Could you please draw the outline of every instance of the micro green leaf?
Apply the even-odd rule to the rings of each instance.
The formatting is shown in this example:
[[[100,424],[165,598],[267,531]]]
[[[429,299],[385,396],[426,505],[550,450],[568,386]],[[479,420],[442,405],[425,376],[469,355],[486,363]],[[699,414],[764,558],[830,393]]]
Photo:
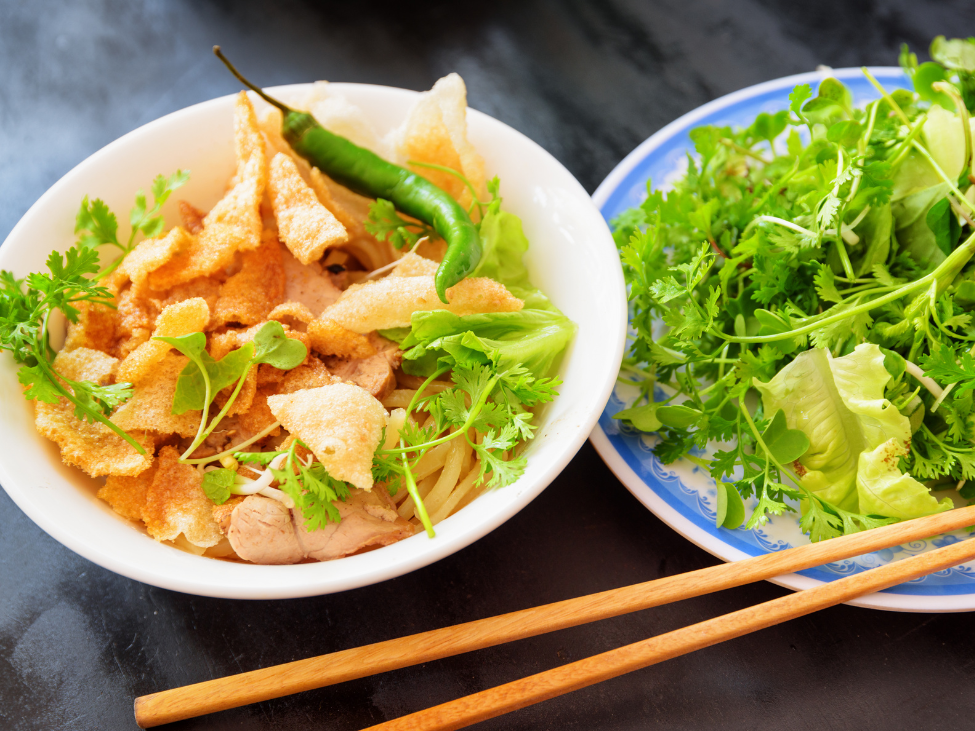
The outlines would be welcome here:
[[[306,347],[301,341],[289,338],[285,334],[283,327],[278,321],[267,321],[254,336],[255,349],[253,357],[253,364],[265,363],[283,370],[290,370],[301,364],[307,356],[308,352]]]
[[[207,497],[214,503],[219,505],[224,503],[231,497],[231,488],[234,484],[237,474],[235,470],[222,468],[208,470],[204,473],[202,481],[202,488]]]

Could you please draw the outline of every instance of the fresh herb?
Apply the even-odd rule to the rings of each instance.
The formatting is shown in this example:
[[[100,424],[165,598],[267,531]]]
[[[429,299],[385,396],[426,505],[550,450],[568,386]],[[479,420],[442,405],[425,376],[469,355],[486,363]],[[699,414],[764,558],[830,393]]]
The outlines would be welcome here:
[[[150,189],[153,197],[153,205],[149,208],[144,190],[137,191],[135,204],[130,212],[129,219],[131,229],[129,237],[124,245],[117,239],[118,223],[115,215],[101,199],[89,200],[88,196],[84,197],[76,217],[75,233],[79,234],[78,247],[91,249],[108,244],[120,249],[122,253],[109,267],[99,274],[98,278],[102,278],[115,269],[124,257],[134,247],[136,235],[141,233],[148,238],[157,237],[164,229],[164,220],[159,212],[173,191],[185,184],[189,178],[189,171],[178,170],[167,178],[161,174],[155,178]]]
[[[141,454],[145,454],[143,447],[108,419],[114,409],[132,395],[132,384],[122,383],[103,386],[90,381],[77,381],[66,378],[55,371],[53,363],[56,354],[50,344],[48,334],[49,319],[55,310],[61,310],[69,322],[78,322],[80,303],[113,307],[113,295],[109,290],[94,283],[90,277],[99,271],[97,250],[76,245],[63,254],[52,252],[47,261],[48,273],[32,273],[24,280],[18,280],[9,271],[0,272],[0,349],[9,351],[20,366],[17,378],[24,388],[25,398],[55,405],[62,397],[74,405],[74,413],[77,418],[91,423],[100,422],[131,444]]]
[[[305,527],[310,531],[321,529],[329,522],[339,523],[341,518],[335,503],[340,500],[345,501],[350,493],[349,485],[330,476],[322,464],[308,456],[304,461],[297,456],[296,450],[300,446],[307,450],[307,446],[298,439],[294,439],[287,450],[251,453],[238,452],[233,455],[240,463],[261,465],[270,470],[278,487],[290,497],[305,518]],[[282,455],[286,456],[279,468],[268,466]],[[212,474],[221,470],[214,470],[206,474]]]
[[[430,226],[421,222],[403,219],[397,212],[393,203],[388,200],[377,198],[374,203],[370,204],[369,211],[365,224],[366,231],[381,241],[388,241],[397,249],[407,248],[412,249],[421,238],[428,237],[432,238],[436,236],[434,229]]]
[[[637,402],[617,415],[639,429],[660,433],[655,452],[664,463],[685,457],[708,469],[718,484],[718,525],[737,527],[739,498],[758,499],[745,528],[763,524],[769,516],[800,509],[802,528],[814,541],[945,508],[917,480],[954,485],[975,477],[971,419],[975,373],[975,284],[970,260],[975,250],[974,206],[970,202],[972,146],[969,135],[947,137],[943,130],[968,120],[975,42],[940,39],[931,48],[940,71],[932,81],[908,54],[901,57],[919,92],[886,91],[865,71],[882,96],[859,110],[842,82],[826,78],[815,93],[805,84],[793,89],[788,110],[760,116],[747,128],[703,127],[690,131],[695,153],[688,157],[687,173],[666,194],[649,186],[647,199],[612,222],[629,291],[634,335],[619,378],[637,388]],[[807,448],[820,459],[828,447],[787,423],[771,393],[787,379],[807,383],[786,371],[795,364],[830,382],[829,364],[843,362],[863,382],[869,370],[876,405],[893,402],[883,413],[911,446],[893,474],[859,475],[856,454],[834,467],[843,487],[822,485],[802,460]],[[860,447],[867,465],[896,463],[892,448],[865,438]],[[877,494],[901,478],[912,481],[902,492],[876,516]],[[698,451],[716,442],[733,443],[703,458]],[[834,407],[845,413],[862,405],[838,399]],[[842,429],[857,429],[845,416]],[[764,397],[754,407],[756,388]]]
[[[213,431],[229,411],[240,392],[252,368],[262,363],[266,363],[282,370],[289,370],[301,364],[307,356],[307,348],[300,341],[287,338],[279,321],[267,321],[256,333],[253,340],[226,355],[218,361],[213,359],[206,350],[206,335],[197,332],[178,337],[161,337],[154,338],[172,346],[191,360],[179,375],[173,401],[172,412],[177,415],[193,410],[202,411],[201,422],[196,437],[181,457],[182,462],[189,460],[191,455]],[[235,383],[234,388],[220,412],[208,425],[209,410],[219,391]]]

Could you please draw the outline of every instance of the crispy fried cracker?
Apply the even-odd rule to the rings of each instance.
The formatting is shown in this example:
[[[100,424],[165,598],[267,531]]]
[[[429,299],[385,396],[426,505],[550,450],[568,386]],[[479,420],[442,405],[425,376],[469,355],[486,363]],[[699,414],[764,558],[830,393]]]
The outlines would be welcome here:
[[[411,251],[404,255],[390,272],[387,277],[434,276],[440,264],[432,260],[422,257]]]
[[[277,390],[278,394],[289,394],[297,391],[316,388],[338,382],[340,379],[333,378],[321,360],[311,355],[305,363],[287,372]]]
[[[372,468],[373,455],[379,444],[387,415],[381,403],[357,386],[339,383],[285,395],[276,395],[268,398],[268,404],[272,412],[291,433],[308,445],[330,475],[364,489],[370,489],[373,483]]]
[[[158,540],[174,540],[182,533],[189,542],[196,546],[205,547],[216,545],[222,536],[212,513],[213,504],[206,496],[201,488],[202,474],[192,465],[180,464],[178,452],[171,446],[165,446],[160,451],[157,471],[147,491],[146,502],[142,515],[149,534]]]
[[[132,435],[148,452],[142,456],[129,444],[101,422],[89,423],[74,417],[74,406],[62,397],[55,405],[35,401],[35,425],[38,433],[60,445],[62,460],[69,465],[75,465],[94,477],[103,475],[134,476],[146,470],[152,462],[153,437]],[[61,351],[53,362],[55,370],[65,378],[74,381],[86,380],[101,384],[109,382],[118,360],[98,351],[80,348],[69,352]]]
[[[190,245],[166,264],[149,274],[149,284],[153,289],[163,290],[198,277],[210,275],[232,263],[235,252],[257,249],[261,243],[262,223],[260,208],[267,181],[267,162],[264,139],[260,132],[254,111],[246,92],[240,92],[235,107],[234,130],[238,165],[232,188],[204,219],[204,228]]]
[[[142,286],[145,282],[150,273],[167,263],[180,252],[192,245],[193,239],[187,231],[180,227],[175,227],[166,234],[159,237],[142,241],[128,254],[118,268],[118,272],[127,277],[137,286]]]
[[[238,421],[241,427],[251,434],[256,434],[267,428],[277,420],[272,413],[267,402],[268,397],[276,393],[275,384],[258,388],[248,411],[238,415]],[[280,433],[280,429],[276,429],[271,432],[271,436],[276,436]]]
[[[214,308],[213,323],[216,327],[230,322],[252,325],[266,321],[268,312],[283,299],[285,288],[285,277],[281,254],[281,247],[274,232],[265,232],[263,243],[256,251],[243,253],[241,270],[229,278],[223,285]]]
[[[430,163],[450,168],[463,174],[471,183],[480,199],[486,198],[484,161],[467,138],[466,107],[466,88],[459,74],[452,73],[437,81],[433,88],[419,98],[401,128],[393,135],[398,153],[406,160]],[[456,177],[438,170],[417,166],[410,166],[416,172],[451,194],[465,209],[473,203],[470,190]]]
[[[111,352],[115,342],[119,320],[117,311],[104,305],[88,302],[79,302],[74,305],[79,310],[76,322],[68,322],[66,337],[63,350],[71,350],[82,347]],[[116,271],[102,283],[117,300],[119,291],[126,279]]]
[[[203,298],[193,298],[164,308],[156,321],[153,337],[179,337],[190,333],[202,331],[209,321],[209,308]],[[151,339],[139,346],[123,360],[118,369],[118,380],[136,383],[152,374],[154,367],[169,351],[172,346],[161,341]]]
[[[319,319],[331,319],[344,328],[359,333],[410,326],[412,312],[444,309],[458,315],[519,311],[523,306],[523,302],[511,294],[502,284],[487,278],[467,278],[445,291],[450,304],[442,304],[436,292],[433,275],[390,277],[349,287],[338,301],[323,312]]]
[[[109,383],[118,366],[118,360],[98,350],[87,348],[77,348],[70,351],[61,351],[56,357],[53,363],[54,370],[64,378],[75,381],[90,381],[100,385],[105,385]]]
[[[323,355],[335,356],[354,359],[367,358],[375,354],[376,350],[365,336],[346,329],[330,319],[318,319],[308,323],[308,333],[313,349]]]
[[[133,396],[115,411],[111,420],[126,432],[151,431],[161,434],[178,434],[185,437],[196,435],[201,417],[201,411],[189,411],[181,415],[172,415],[172,404],[179,375],[190,359],[174,352],[165,352],[161,360],[151,366],[151,377],[135,382]]]
[[[348,241],[349,236],[345,228],[327,208],[319,201],[311,188],[305,183],[292,159],[283,153],[277,153],[269,165],[268,190],[281,238],[296,258],[304,264],[308,264],[321,258],[326,248]]]
[[[314,315],[306,305],[299,302],[288,301],[275,306],[267,316],[267,320],[276,320],[284,323],[287,318],[306,324],[315,319]]]
[[[134,476],[108,476],[104,486],[99,489],[97,497],[107,502],[112,507],[114,511],[126,518],[137,521],[142,521],[142,512],[146,504],[147,491],[154,478],[157,466],[155,462],[150,468]]]

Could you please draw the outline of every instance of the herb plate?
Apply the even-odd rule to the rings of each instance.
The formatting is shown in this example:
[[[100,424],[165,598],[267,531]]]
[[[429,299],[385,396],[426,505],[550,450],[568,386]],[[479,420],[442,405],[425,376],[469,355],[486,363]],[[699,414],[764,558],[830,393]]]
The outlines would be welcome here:
[[[657,435],[643,433],[611,417],[634,402],[638,390],[618,382],[590,438],[603,459],[620,480],[654,514],[694,544],[728,562],[808,543],[808,538],[800,532],[797,512],[774,517],[765,525],[752,530],[716,528],[716,486],[710,475],[686,459],[665,466],[651,451]],[[774,112],[789,107],[788,95],[797,84],[807,83],[814,88],[822,79],[833,75],[848,87],[859,106],[879,96],[859,69],[839,69],[791,76],[759,84],[719,98],[679,118],[646,140],[623,160],[600,185],[593,197],[607,222],[645,199],[648,179],[663,188],[686,170],[687,153],[694,151],[688,132],[701,125],[748,126],[760,112]],[[964,564],[850,602],[858,606],[899,611],[926,612],[969,611],[975,609],[975,564]],[[957,532],[778,577],[772,582],[794,590],[802,590],[957,541],[972,535],[973,531]],[[899,68],[880,67],[870,70],[886,88],[911,88],[909,80]],[[664,398],[658,386],[657,399]]]

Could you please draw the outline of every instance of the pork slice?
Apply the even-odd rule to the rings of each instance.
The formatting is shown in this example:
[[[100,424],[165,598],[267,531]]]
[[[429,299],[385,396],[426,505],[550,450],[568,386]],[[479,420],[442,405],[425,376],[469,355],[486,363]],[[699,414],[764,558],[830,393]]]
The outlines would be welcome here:
[[[284,300],[304,304],[316,318],[327,307],[339,299],[342,293],[325,271],[316,263],[305,265],[300,262],[287,250],[283,250],[282,254],[285,276],[285,291]]]
[[[292,564],[301,560],[305,555],[298,541],[290,510],[279,501],[252,494],[233,509],[227,534],[230,544],[241,559],[259,564]]]
[[[335,503],[341,517],[341,522],[328,524],[320,530],[308,531],[300,514],[294,515],[295,529],[299,543],[307,557],[322,561],[340,558],[368,548],[386,546],[413,535],[413,527],[399,516],[380,492],[353,489],[348,500]]]
[[[389,395],[396,387],[396,379],[388,357],[383,353],[378,353],[365,359],[348,359],[332,357],[324,359],[326,367],[332,376],[354,383],[367,391],[377,399],[381,401]]]

